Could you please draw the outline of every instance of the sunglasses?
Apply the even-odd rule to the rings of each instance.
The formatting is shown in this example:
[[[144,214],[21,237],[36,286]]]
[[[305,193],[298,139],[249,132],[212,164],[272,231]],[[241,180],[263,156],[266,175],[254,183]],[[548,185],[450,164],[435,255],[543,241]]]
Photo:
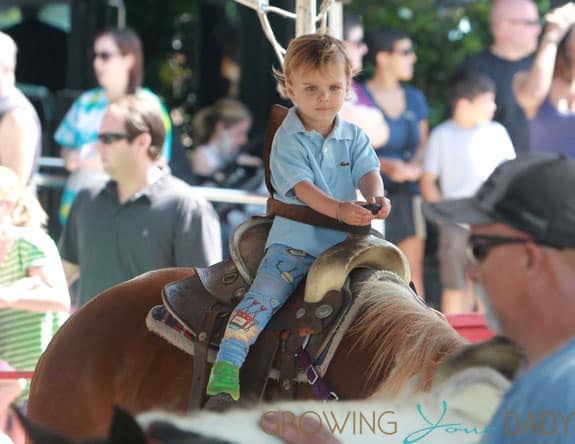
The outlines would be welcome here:
[[[116,52],[111,52],[103,51],[101,52],[94,52],[93,57],[95,59],[100,59],[104,62],[106,62],[112,58],[118,55],[120,55],[120,53]]]
[[[393,53],[398,54],[402,56],[407,56],[411,55],[415,53],[415,51],[413,47],[408,48],[399,50],[394,50]]]
[[[547,243],[531,239],[512,237],[494,236],[474,234],[469,236],[468,241],[468,256],[473,260],[479,263],[485,260],[491,249],[501,245],[512,244],[519,244],[532,243],[539,245],[559,249],[559,250],[563,248]]]
[[[361,40],[357,41],[347,41],[347,42],[349,45],[357,48],[362,47],[366,45],[365,41]]]
[[[505,19],[509,22],[513,24],[528,26],[540,26],[541,22],[537,19]]]
[[[97,137],[99,141],[105,145],[109,145],[118,141],[123,140],[127,140],[130,142],[134,140],[134,137],[128,134],[124,133],[99,133]]]

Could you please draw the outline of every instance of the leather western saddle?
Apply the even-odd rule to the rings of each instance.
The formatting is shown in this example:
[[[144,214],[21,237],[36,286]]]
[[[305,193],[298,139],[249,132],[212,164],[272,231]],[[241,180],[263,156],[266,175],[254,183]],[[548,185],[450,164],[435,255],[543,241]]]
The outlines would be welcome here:
[[[346,284],[347,277],[354,268],[362,267],[391,270],[407,283],[411,280],[406,259],[398,248],[377,236],[367,235],[370,227],[360,227],[359,234],[350,234],[346,240],[323,253],[310,268],[307,278],[274,316],[251,348],[240,374],[242,403],[262,400],[271,369],[279,370],[279,391],[274,397],[292,399],[299,370],[303,371],[310,383],[320,375],[316,368],[330,358],[338,341],[333,339],[349,324],[345,320],[354,302]],[[167,310],[191,332],[194,338],[194,355],[192,392],[189,409],[201,408],[204,400],[209,366],[208,349],[219,347],[230,313],[248,290],[264,253],[264,248],[274,212],[269,216],[255,217],[236,228],[229,240],[231,258],[207,268],[196,268],[193,276],[166,285],[163,291],[163,301]],[[266,182],[271,192],[272,188],[269,178],[269,153],[273,136],[287,113],[287,109],[276,105],[272,110],[266,138]],[[323,219],[333,228],[347,231],[347,227],[320,214],[298,213],[294,218],[290,208],[282,208],[279,213],[298,220],[312,221],[316,225],[326,226]],[[301,361],[296,361],[296,354],[304,348],[314,365],[304,369]]]

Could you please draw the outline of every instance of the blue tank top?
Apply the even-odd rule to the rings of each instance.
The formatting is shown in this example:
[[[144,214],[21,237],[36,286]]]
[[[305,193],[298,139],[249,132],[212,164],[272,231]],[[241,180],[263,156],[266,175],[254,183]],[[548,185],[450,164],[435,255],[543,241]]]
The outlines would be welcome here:
[[[534,151],[548,152],[562,154],[575,159],[575,112],[563,113],[559,112],[553,105],[548,96],[540,106],[536,115],[529,122],[529,127],[531,143],[531,149]]]
[[[385,145],[378,147],[374,147],[377,154],[384,157],[409,161],[412,159],[420,142],[419,124],[422,120],[427,119],[429,111],[427,102],[422,92],[418,89],[409,85],[403,84],[402,87],[404,91],[406,102],[406,109],[396,118],[389,116],[377,103],[365,84],[355,91],[358,96],[357,103],[376,108],[382,112],[389,128],[389,139]],[[415,195],[419,193],[419,187],[417,182],[407,182],[399,183],[392,181],[387,175],[382,174],[386,189],[390,193],[398,192],[400,187],[409,187],[411,194]]]

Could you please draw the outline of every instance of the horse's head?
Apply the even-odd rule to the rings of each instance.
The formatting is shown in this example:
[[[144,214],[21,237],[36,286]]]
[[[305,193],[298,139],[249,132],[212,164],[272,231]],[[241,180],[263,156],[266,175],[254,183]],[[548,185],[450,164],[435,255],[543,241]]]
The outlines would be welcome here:
[[[173,422],[165,421],[158,421],[148,424],[145,431],[131,414],[121,407],[115,406],[113,416],[107,437],[84,440],[74,440],[61,435],[45,427],[30,420],[17,408],[12,408],[26,432],[28,444],[157,444],[225,444],[225,441],[214,438],[209,438],[195,432],[179,428]]]
[[[133,416],[123,409],[119,407],[115,407],[112,421],[109,430],[108,438],[89,439],[80,441],[71,439],[62,435],[28,419],[17,407],[13,407],[12,409],[25,430],[28,444],[148,444],[148,441],[139,425]],[[178,441],[173,441],[174,444]]]
[[[512,341],[504,337],[496,336],[494,338],[464,347],[449,356],[439,367],[434,377],[434,385],[441,383],[452,375],[472,367],[487,367],[495,370],[509,380],[513,380],[519,370],[527,365],[527,356],[524,350]]]
[[[357,295],[361,295],[362,309],[347,334],[356,340],[349,345],[352,349],[367,350],[373,358],[365,375],[366,380],[371,381],[372,390],[366,396],[383,395],[399,396],[407,390],[416,392],[429,390],[437,366],[452,353],[465,345],[466,341],[452,328],[444,317],[425,304],[403,279],[395,273],[387,271],[368,272],[357,270],[352,273],[351,291]]]

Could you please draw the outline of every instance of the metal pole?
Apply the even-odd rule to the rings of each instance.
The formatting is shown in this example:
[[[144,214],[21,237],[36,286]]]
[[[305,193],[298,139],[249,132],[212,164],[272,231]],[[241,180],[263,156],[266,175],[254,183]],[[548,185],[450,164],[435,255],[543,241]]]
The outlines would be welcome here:
[[[117,9],[117,27],[120,29],[124,29],[126,26],[126,8],[123,0],[109,0],[108,2],[109,6],[118,8]]]
[[[316,30],[315,20],[316,12],[316,0],[296,0],[296,21],[295,36],[297,37],[306,34],[314,33]]]
[[[343,4],[341,1],[337,1],[329,8],[328,19],[328,32],[330,35],[339,39],[343,39]]]

